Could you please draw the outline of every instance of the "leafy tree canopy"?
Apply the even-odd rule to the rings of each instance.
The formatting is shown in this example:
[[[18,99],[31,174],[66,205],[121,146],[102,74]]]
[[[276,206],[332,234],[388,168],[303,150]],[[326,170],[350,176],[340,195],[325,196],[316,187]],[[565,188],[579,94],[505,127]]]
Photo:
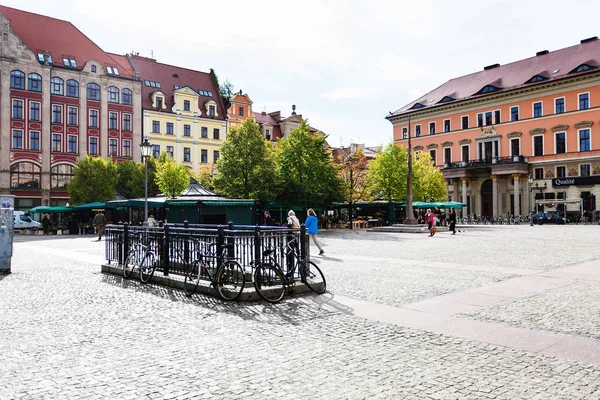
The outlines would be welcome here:
[[[117,163],[118,179],[116,189],[118,193],[128,199],[144,197],[144,165],[130,160],[129,160]]]
[[[342,188],[337,169],[328,151],[325,147],[325,138],[319,135],[311,135],[309,125],[304,120],[299,127],[290,133],[289,139],[280,140],[277,145],[278,163],[283,189],[279,198],[286,203],[301,203],[307,205],[325,205],[335,201],[343,200]]]
[[[405,201],[407,194],[407,186],[408,164],[407,151],[406,147],[397,146],[393,143],[389,143],[384,149],[379,152],[374,160],[370,163],[368,174],[372,187],[374,198],[381,199],[391,202],[396,202]]]
[[[258,125],[253,118],[248,118],[241,124],[232,128],[229,132],[226,140],[220,150],[220,156],[216,164],[218,172],[213,181],[215,188],[218,193],[231,198],[257,199],[267,201],[274,199],[278,185],[274,155],[271,147],[261,134]]]
[[[168,198],[173,198],[178,196],[188,187],[189,181],[189,174],[187,169],[183,166],[176,163],[167,155],[164,152],[159,158],[156,168],[157,168],[156,175],[156,182],[159,189]]]
[[[346,159],[336,161],[341,164],[340,175],[344,197],[344,201],[348,203],[353,203],[370,199],[370,189],[368,179],[368,161],[360,147],[354,154],[349,155]]]
[[[74,169],[74,176],[67,188],[71,204],[76,205],[94,202],[98,201],[103,202],[113,200],[115,195],[115,189],[118,179],[117,167],[111,159],[105,160],[99,157],[91,157],[87,155],[78,161]]]
[[[369,175],[372,184],[374,196],[387,201],[399,202],[406,201],[407,193],[408,163],[408,152],[406,147],[390,143],[371,163],[369,167]],[[432,163],[431,157],[425,151],[413,156],[413,201],[443,201],[447,194],[442,173]]]

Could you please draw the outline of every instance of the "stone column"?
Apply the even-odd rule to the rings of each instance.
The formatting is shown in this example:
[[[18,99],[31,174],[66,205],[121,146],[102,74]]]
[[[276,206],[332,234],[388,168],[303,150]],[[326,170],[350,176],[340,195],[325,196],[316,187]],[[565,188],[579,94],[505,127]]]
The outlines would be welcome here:
[[[496,174],[491,176],[493,183],[493,188],[492,201],[493,199],[492,210],[493,216],[495,219],[498,215],[497,208],[498,210],[498,185],[497,178]]]
[[[467,200],[467,186],[468,178],[463,178],[465,177],[461,178],[460,177],[462,184],[462,203],[467,204],[468,207]]]
[[[514,215],[518,217],[521,213],[520,206],[520,174],[513,174],[514,182]]]

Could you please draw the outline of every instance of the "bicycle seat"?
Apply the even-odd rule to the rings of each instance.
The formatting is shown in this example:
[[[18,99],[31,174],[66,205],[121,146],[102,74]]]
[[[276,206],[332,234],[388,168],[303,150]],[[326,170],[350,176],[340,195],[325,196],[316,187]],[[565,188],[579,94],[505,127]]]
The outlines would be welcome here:
[[[262,254],[264,258],[265,257],[268,256],[276,252],[275,251],[274,249],[267,249],[265,250],[264,250]]]

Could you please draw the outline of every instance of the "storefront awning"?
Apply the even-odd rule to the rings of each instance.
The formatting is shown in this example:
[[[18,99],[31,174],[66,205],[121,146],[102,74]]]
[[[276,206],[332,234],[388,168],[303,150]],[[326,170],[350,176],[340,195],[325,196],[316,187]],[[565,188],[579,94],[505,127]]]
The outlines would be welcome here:
[[[63,213],[74,212],[73,208],[61,206],[49,207],[51,206],[39,206],[33,208],[26,212],[30,214],[37,213]]]
[[[253,200],[209,200],[201,202],[203,206],[214,206],[235,207],[246,207],[253,206],[256,202]]]
[[[185,200],[168,200],[166,204],[170,206],[183,207],[196,207],[198,202],[197,201]]]

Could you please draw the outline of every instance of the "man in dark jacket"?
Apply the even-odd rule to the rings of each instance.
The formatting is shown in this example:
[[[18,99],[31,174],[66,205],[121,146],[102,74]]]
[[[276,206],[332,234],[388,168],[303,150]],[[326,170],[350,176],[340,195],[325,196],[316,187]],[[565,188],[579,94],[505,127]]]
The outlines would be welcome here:
[[[92,224],[97,227],[98,237],[98,241],[101,241],[104,226],[106,222],[106,218],[102,212],[98,212],[95,216],[93,220]]]

